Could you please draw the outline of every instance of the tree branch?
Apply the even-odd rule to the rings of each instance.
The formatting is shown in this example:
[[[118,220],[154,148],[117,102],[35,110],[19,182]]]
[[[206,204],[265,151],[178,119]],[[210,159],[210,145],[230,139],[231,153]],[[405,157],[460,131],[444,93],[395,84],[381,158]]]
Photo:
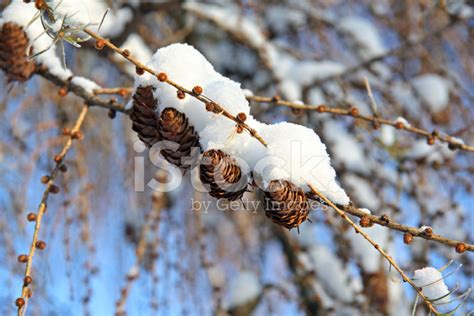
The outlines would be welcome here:
[[[378,116],[362,115],[356,107],[349,109],[328,107],[324,105],[313,105],[296,103],[284,100],[274,97],[252,96],[247,96],[247,100],[262,103],[267,103],[279,106],[283,106],[294,109],[300,110],[315,111],[319,113],[326,113],[335,115],[352,117],[356,119],[359,119],[379,125],[389,125],[401,130],[403,130],[422,136],[435,140],[436,138],[442,142],[449,144],[451,149],[458,149],[470,152],[474,152],[474,146],[468,145],[465,144],[455,137],[439,132],[435,130],[431,132],[420,128],[405,124],[402,122],[395,120],[394,121]]]
[[[174,87],[179,91],[181,91],[193,97],[202,102],[205,106],[212,104],[214,107],[214,112],[222,115],[235,122],[249,132],[251,136],[257,139],[262,145],[267,146],[267,144],[257,131],[234,116],[219,104],[203,94],[194,92],[193,90],[188,89],[169,79],[165,76],[164,80],[160,80]],[[118,47],[106,39],[85,28],[84,32],[114,51],[136,66],[139,69],[147,72],[157,77],[161,74],[157,71],[150,68],[138,60],[132,57],[129,50],[123,50]]]
[[[55,185],[53,183],[58,174],[62,169],[64,158],[71,147],[74,139],[78,139],[80,137],[79,131],[85,119],[88,109],[88,105],[84,105],[60,153],[54,157],[56,164],[53,170],[49,175],[42,178],[42,182],[46,182],[46,186],[38,209],[37,214],[29,214],[27,219],[36,221],[30,248],[28,255],[20,255],[18,258],[19,261],[26,264],[22,289],[21,297],[16,300],[16,302],[18,309],[18,316],[22,316],[23,315],[27,305],[28,299],[31,295],[31,290],[28,286],[32,282],[31,273],[33,258],[36,248],[40,249],[44,249],[46,243],[38,241],[38,236],[42,221],[43,216],[46,211],[48,198],[50,193],[58,193],[59,188]],[[39,246],[41,242],[44,246]]]
[[[90,106],[96,106],[100,107],[105,108],[119,112],[128,113],[128,110],[126,110],[124,105],[118,102],[113,98],[106,100],[88,92],[84,88],[79,85],[75,84],[71,81],[72,77],[68,80],[64,80],[48,71],[47,69],[41,69],[36,73],[44,78],[55,84],[60,87],[65,87],[69,91],[80,97]]]
[[[405,282],[409,283],[418,294],[425,302],[430,311],[438,315],[439,313],[427,297],[422,293],[422,289],[416,286],[413,282],[404,272],[398,265],[391,256],[386,253],[368,234],[363,231],[361,227],[356,224],[346,215],[344,211],[339,208],[332,202],[322,194],[315,189],[312,185],[308,184],[309,187],[312,193],[319,197],[326,203],[330,206],[347,222],[354,228],[356,232],[360,234],[381,254],[397,271],[401,276]]]
[[[414,237],[419,237],[427,240],[431,240],[440,243],[450,246],[454,248],[459,247],[460,244],[464,245],[465,250],[469,251],[474,252],[474,245],[470,244],[460,241],[452,239],[447,238],[433,233],[428,233],[420,228],[414,227],[406,226],[395,221],[389,218],[385,215],[379,216],[372,215],[360,210],[353,205],[350,205],[343,208],[343,211],[359,218],[364,218],[368,219],[372,223],[383,226],[402,232],[411,234]]]

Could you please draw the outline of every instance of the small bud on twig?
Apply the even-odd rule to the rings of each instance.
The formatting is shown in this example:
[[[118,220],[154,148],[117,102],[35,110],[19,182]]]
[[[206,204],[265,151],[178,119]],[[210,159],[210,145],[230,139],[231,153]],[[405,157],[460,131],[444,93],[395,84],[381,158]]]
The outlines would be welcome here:
[[[178,99],[182,99],[181,100],[185,98],[185,92],[180,90],[179,91],[178,89],[177,94]]]
[[[423,231],[426,236],[431,237],[433,233],[433,231],[431,227],[428,227],[423,230],[425,231]]]
[[[46,247],[46,243],[43,241],[38,241],[35,243],[35,247],[40,250],[44,250]]]
[[[206,104],[206,110],[210,112],[215,112],[217,107],[217,106],[214,102],[210,102]]]
[[[41,10],[45,7],[45,3],[44,0],[35,0],[35,6],[37,10]]]
[[[53,184],[49,187],[49,192],[53,194],[56,194],[60,192],[60,191],[59,187]]]
[[[145,70],[144,72],[144,69],[137,66],[136,67],[136,74],[140,76],[144,74]]]
[[[28,260],[28,256],[26,254],[22,254],[18,256],[18,261],[21,263],[26,263]]]
[[[102,50],[105,46],[105,40],[103,39],[97,39],[95,43],[95,48],[98,50]]]
[[[66,96],[68,92],[68,89],[65,87],[63,87],[58,90],[58,95],[62,97]]]
[[[242,123],[246,121],[247,117],[245,113],[241,112],[237,114],[237,118],[241,123],[242,121]]]
[[[31,222],[36,221],[37,217],[37,215],[33,213],[29,213],[27,216],[27,220]]]
[[[83,137],[83,135],[81,131],[76,131],[72,133],[71,136],[72,139],[82,139]]]
[[[194,94],[198,95],[202,94],[203,90],[202,87],[198,86],[195,86],[192,90]]]
[[[359,115],[359,111],[356,107],[352,107],[350,110],[350,115],[355,117]]]
[[[459,253],[464,253],[466,249],[466,245],[463,243],[458,243],[455,248],[456,252]]]
[[[398,129],[403,129],[404,127],[404,126],[403,122],[399,122],[399,121],[395,123],[395,128]]]
[[[32,279],[31,276],[25,276],[23,282],[25,287],[26,286],[27,286],[32,283]]]
[[[317,112],[322,113],[326,111],[327,109],[325,105],[319,105],[316,109]]]
[[[123,88],[121,88],[120,90],[119,88],[118,94],[122,97],[126,96],[128,93],[127,89]]]
[[[157,79],[161,82],[163,82],[167,80],[167,74],[162,72],[158,74]]]
[[[69,128],[65,127],[61,129],[61,131],[64,136],[69,136],[71,132]]]
[[[405,244],[411,244],[413,240],[413,235],[410,233],[405,233],[403,236],[403,240]]]
[[[22,308],[25,304],[25,302],[24,298],[20,297],[15,300],[15,304],[18,308]]]
[[[373,226],[373,223],[371,221],[369,216],[365,215],[364,214],[361,218],[359,223],[361,227],[367,228]]]
[[[64,173],[66,173],[68,170],[67,166],[65,164],[61,164],[59,167],[59,170]]]

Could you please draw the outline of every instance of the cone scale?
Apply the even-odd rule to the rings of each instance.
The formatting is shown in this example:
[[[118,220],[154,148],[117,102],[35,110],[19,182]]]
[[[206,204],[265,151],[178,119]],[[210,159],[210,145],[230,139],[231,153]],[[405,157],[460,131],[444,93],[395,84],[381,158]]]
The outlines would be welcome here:
[[[247,188],[248,179],[247,176],[242,173],[240,168],[232,157],[220,150],[211,149],[203,153],[200,162],[200,178],[203,183],[209,187],[209,194],[213,197],[219,199],[236,200],[241,199]]]
[[[171,142],[171,149],[167,148],[167,143],[163,143],[164,149],[161,150],[161,153],[166,160],[177,166],[182,170],[188,170],[193,166],[198,154],[200,153],[199,146],[199,137],[193,126],[189,122],[185,115],[173,108],[165,108],[162,112],[160,118],[158,132],[161,140]],[[176,148],[177,144],[180,147]]]
[[[272,180],[269,184],[267,191],[264,191],[265,199],[265,215],[275,223],[286,228],[291,229],[299,226],[307,219],[309,212],[307,198],[303,190],[287,180]]]

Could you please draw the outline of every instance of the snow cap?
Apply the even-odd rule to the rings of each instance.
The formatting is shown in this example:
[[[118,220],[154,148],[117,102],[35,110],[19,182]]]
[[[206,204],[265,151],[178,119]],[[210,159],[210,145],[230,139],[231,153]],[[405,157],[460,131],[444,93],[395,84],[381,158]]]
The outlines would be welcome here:
[[[311,129],[300,125],[284,122],[269,125],[260,122],[250,115],[250,107],[240,84],[219,74],[199,51],[187,44],[173,44],[158,50],[146,65],[159,73],[164,72],[169,80],[177,83],[190,90],[195,86],[202,86],[204,95],[217,103],[234,116],[243,113],[246,118],[245,123],[256,131],[268,144],[267,148],[247,131],[238,134],[235,122],[221,115],[207,111],[205,105],[194,97],[188,95],[183,99],[177,99],[177,89],[165,82],[161,82],[153,75],[148,73],[136,76],[135,87],[152,85],[155,89],[153,94],[158,101],[158,112],[167,107],[173,107],[184,113],[200,136],[200,144],[203,150],[219,149],[235,158],[244,173],[252,172],[262,180],[263,188],[272,180],[288,180],[307,191],[309,183],[335,203],[345,205],[349,204],[349,198],[336,181],[336,173],[330,163],[330,159],[325,146],[317,134]]]

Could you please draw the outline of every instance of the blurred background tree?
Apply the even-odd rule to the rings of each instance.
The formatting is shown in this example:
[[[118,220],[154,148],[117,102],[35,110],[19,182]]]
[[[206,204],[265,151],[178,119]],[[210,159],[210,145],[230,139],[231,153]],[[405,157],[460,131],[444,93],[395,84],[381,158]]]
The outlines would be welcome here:
[[[114,13],[105,18],[117,31],[109,37],[114,44],[127,49],[144,63],[156,49],[177,42],[189,43],[201,51],[220,73],[242,83],[242,87],[269,99],[250,98],[252,114],[262,122],[290,121],[313,128],[327,145],[343,187],[357,205],[403,225],[418,228],[428,224],[435,234],[472,244],[474,155],[468,146],[474,142],[473,1],[382,0],[378,1],[273,1],[108,1],[112,12],[129,11],[127,20]],[[118,88],[114,96],[95,91],[101,102],[90,108],[81,130],[80,141],[74,143],[64,161],[68,171],[58,174],[56,184],[61,192],[49,198],[39,235],[47,244],[46,250],[37,252],[33,266],[33,298],[29,300],[28,315],[249,315],[409,315],[415,303],[415,292],[399,278],[378,253],[333,212],[315,208],[298,232],[285,230],[269,221],[262,210],[224,205],[194,190],[188,178],[179,188],[169,193],[135,191],[138,159],[143,156],[145,182],[153,178],[164,180],[167,174],[150,162],[121,107],[129,101],[135,67],[109,49],[96,50],[92,40],[77,49],[65,43],[66,63],[73,73],[90,79],[105,88]],[[64,128],[71,128],[84,105],[84,95],[56,77],[42,73],[21,84],[2,73],[3,88],[0,92],[0,258],[0,311],[4,316],[16,313],[15,300],[20,294],[25,266],[17,261],[18,254],[27,253],[34,227],[25,217],[36,212],[44,187],[38,179],[52,171],[53,159],[65,144]],[[377,225],[365,230],[390,254],[409,276],[424,266],[443,267],[453,259],[453,264],[442,272],[457,271],[444,280],[450,289],[463,294],[473,286],[473,253],[431,240],[422,228],[422,238]],[[456,313],[463,316],[474,308],[470,296]],[[423,303],[418,305],[416,316],[429,313]],[[420,128],[428,134],[404,130],[411,126]],[[439,307],[450,311],[460,300]],[[251,192],[244,196],[244,202],[257,199]],[[380,124],[377,119],[383,117],[394,124]],[[197,205],[210,205],[209,209],[196,209]],[[2,0],[2,12],[10,2]],[[337,114],[337,109],[345,110],[347,115]],[[359,114],[376,120],[360,119]],[[358,115],[349,115],[357,107]]]

